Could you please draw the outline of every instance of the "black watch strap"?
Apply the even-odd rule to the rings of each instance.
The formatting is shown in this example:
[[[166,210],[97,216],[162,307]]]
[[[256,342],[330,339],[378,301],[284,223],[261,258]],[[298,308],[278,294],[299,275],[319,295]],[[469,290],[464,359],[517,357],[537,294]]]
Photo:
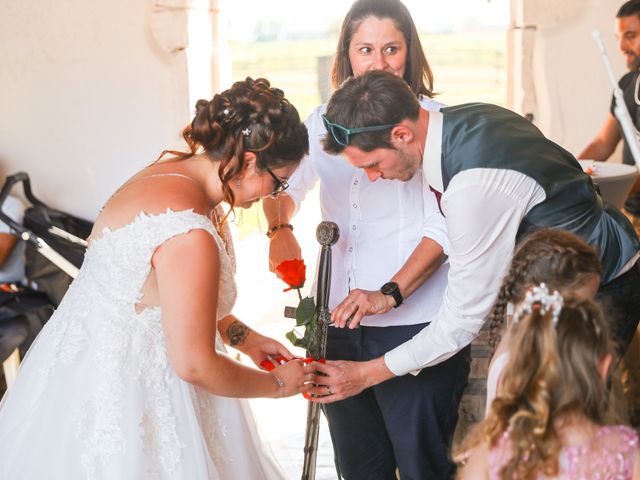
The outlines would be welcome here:
[[[387,282],[382,286],[380,290],[383,294],[392,296],[395,302],[394,308],[399,307],[403,302],[403,297],[400,292],[398,284],[395,282]]]

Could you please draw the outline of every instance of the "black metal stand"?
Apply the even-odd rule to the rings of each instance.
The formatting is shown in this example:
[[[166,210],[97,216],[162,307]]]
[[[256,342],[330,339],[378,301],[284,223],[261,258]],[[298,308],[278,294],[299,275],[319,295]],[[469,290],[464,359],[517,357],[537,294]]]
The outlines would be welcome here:
[[[331,246],[335,244],[339,237],[339,228],[334,222],[323,221],[317,226],[316,237],[322,247],[318,270],[318,280],[316,300],[318,315],[316,334],[317,338],[317,351],[310,352],[315,359],[324,358],[326,353],[327,328],[330,322],[330,312],[328,307],[331,273]],[[301,480],[315,480],[319,433],[320,411],[320,404],[309,402],[307,416],[307,422],[305,438],[303,470]]]

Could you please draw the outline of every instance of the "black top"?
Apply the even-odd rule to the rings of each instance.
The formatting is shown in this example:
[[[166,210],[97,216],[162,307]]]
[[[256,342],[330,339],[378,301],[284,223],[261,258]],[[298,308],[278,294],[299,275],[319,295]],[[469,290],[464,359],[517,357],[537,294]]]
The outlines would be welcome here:
[[[619,81],[619,85],[623,92],[624,101],[631,118],[635,126],[640,129],[640,110],[634,96],[639,73],[638,70],[626,73]],[[640,216],[640,192],[628,197],[624,205],[625,209],[636,216]],[[619,127],[623,140],[623,164],[635,165],[635,163],[629,147],[622,131],[621,127],[618,122],[618,129]],[[615,116],[614,112],[615,102],[615,98],[612,98],[610,110],[611,114]]]

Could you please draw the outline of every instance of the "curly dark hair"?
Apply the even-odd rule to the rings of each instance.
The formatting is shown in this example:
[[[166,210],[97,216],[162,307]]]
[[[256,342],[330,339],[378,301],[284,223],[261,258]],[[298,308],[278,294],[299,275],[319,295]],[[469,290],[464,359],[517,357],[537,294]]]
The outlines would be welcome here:
[[[177,159],[184,159],[193,156],[201,150],[220,161],[218,173],[222,183],[224,200],[233,207],[235,198],[229,184],[232,178],[244,169],[244,153],[255,152],[257,157],[257,167],[263,170],[298,164],[308,152],[309,145],[307,129],[301,121],[296,108],[286,99],[282,90],[270,86],[270,82],[263,78],[254,79],[248,77],[243,81],[235,82],[231,88],[215,95],[212,100],[197,100],[195,119],[183,130],[183,136],[189,148],[187,152],[168,150],[163,151],[159,159],[166,154],[172,154]]]

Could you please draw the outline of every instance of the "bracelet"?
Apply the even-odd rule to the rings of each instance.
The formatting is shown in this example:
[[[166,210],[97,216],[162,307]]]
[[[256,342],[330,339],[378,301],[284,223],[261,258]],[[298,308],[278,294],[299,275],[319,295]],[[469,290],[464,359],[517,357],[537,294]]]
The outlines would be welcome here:
[[[279,377],[272,373],[271,373],[279,388],[280,398],[284,398],[285,394],[285,384]]]
[[[273,235],[279,230],[283,228],[288,228],[293,231],[293,227],[292,225],[287,223],[288,224],[281,224],[271,227],[266,233],[267,238],[272,238]]]

